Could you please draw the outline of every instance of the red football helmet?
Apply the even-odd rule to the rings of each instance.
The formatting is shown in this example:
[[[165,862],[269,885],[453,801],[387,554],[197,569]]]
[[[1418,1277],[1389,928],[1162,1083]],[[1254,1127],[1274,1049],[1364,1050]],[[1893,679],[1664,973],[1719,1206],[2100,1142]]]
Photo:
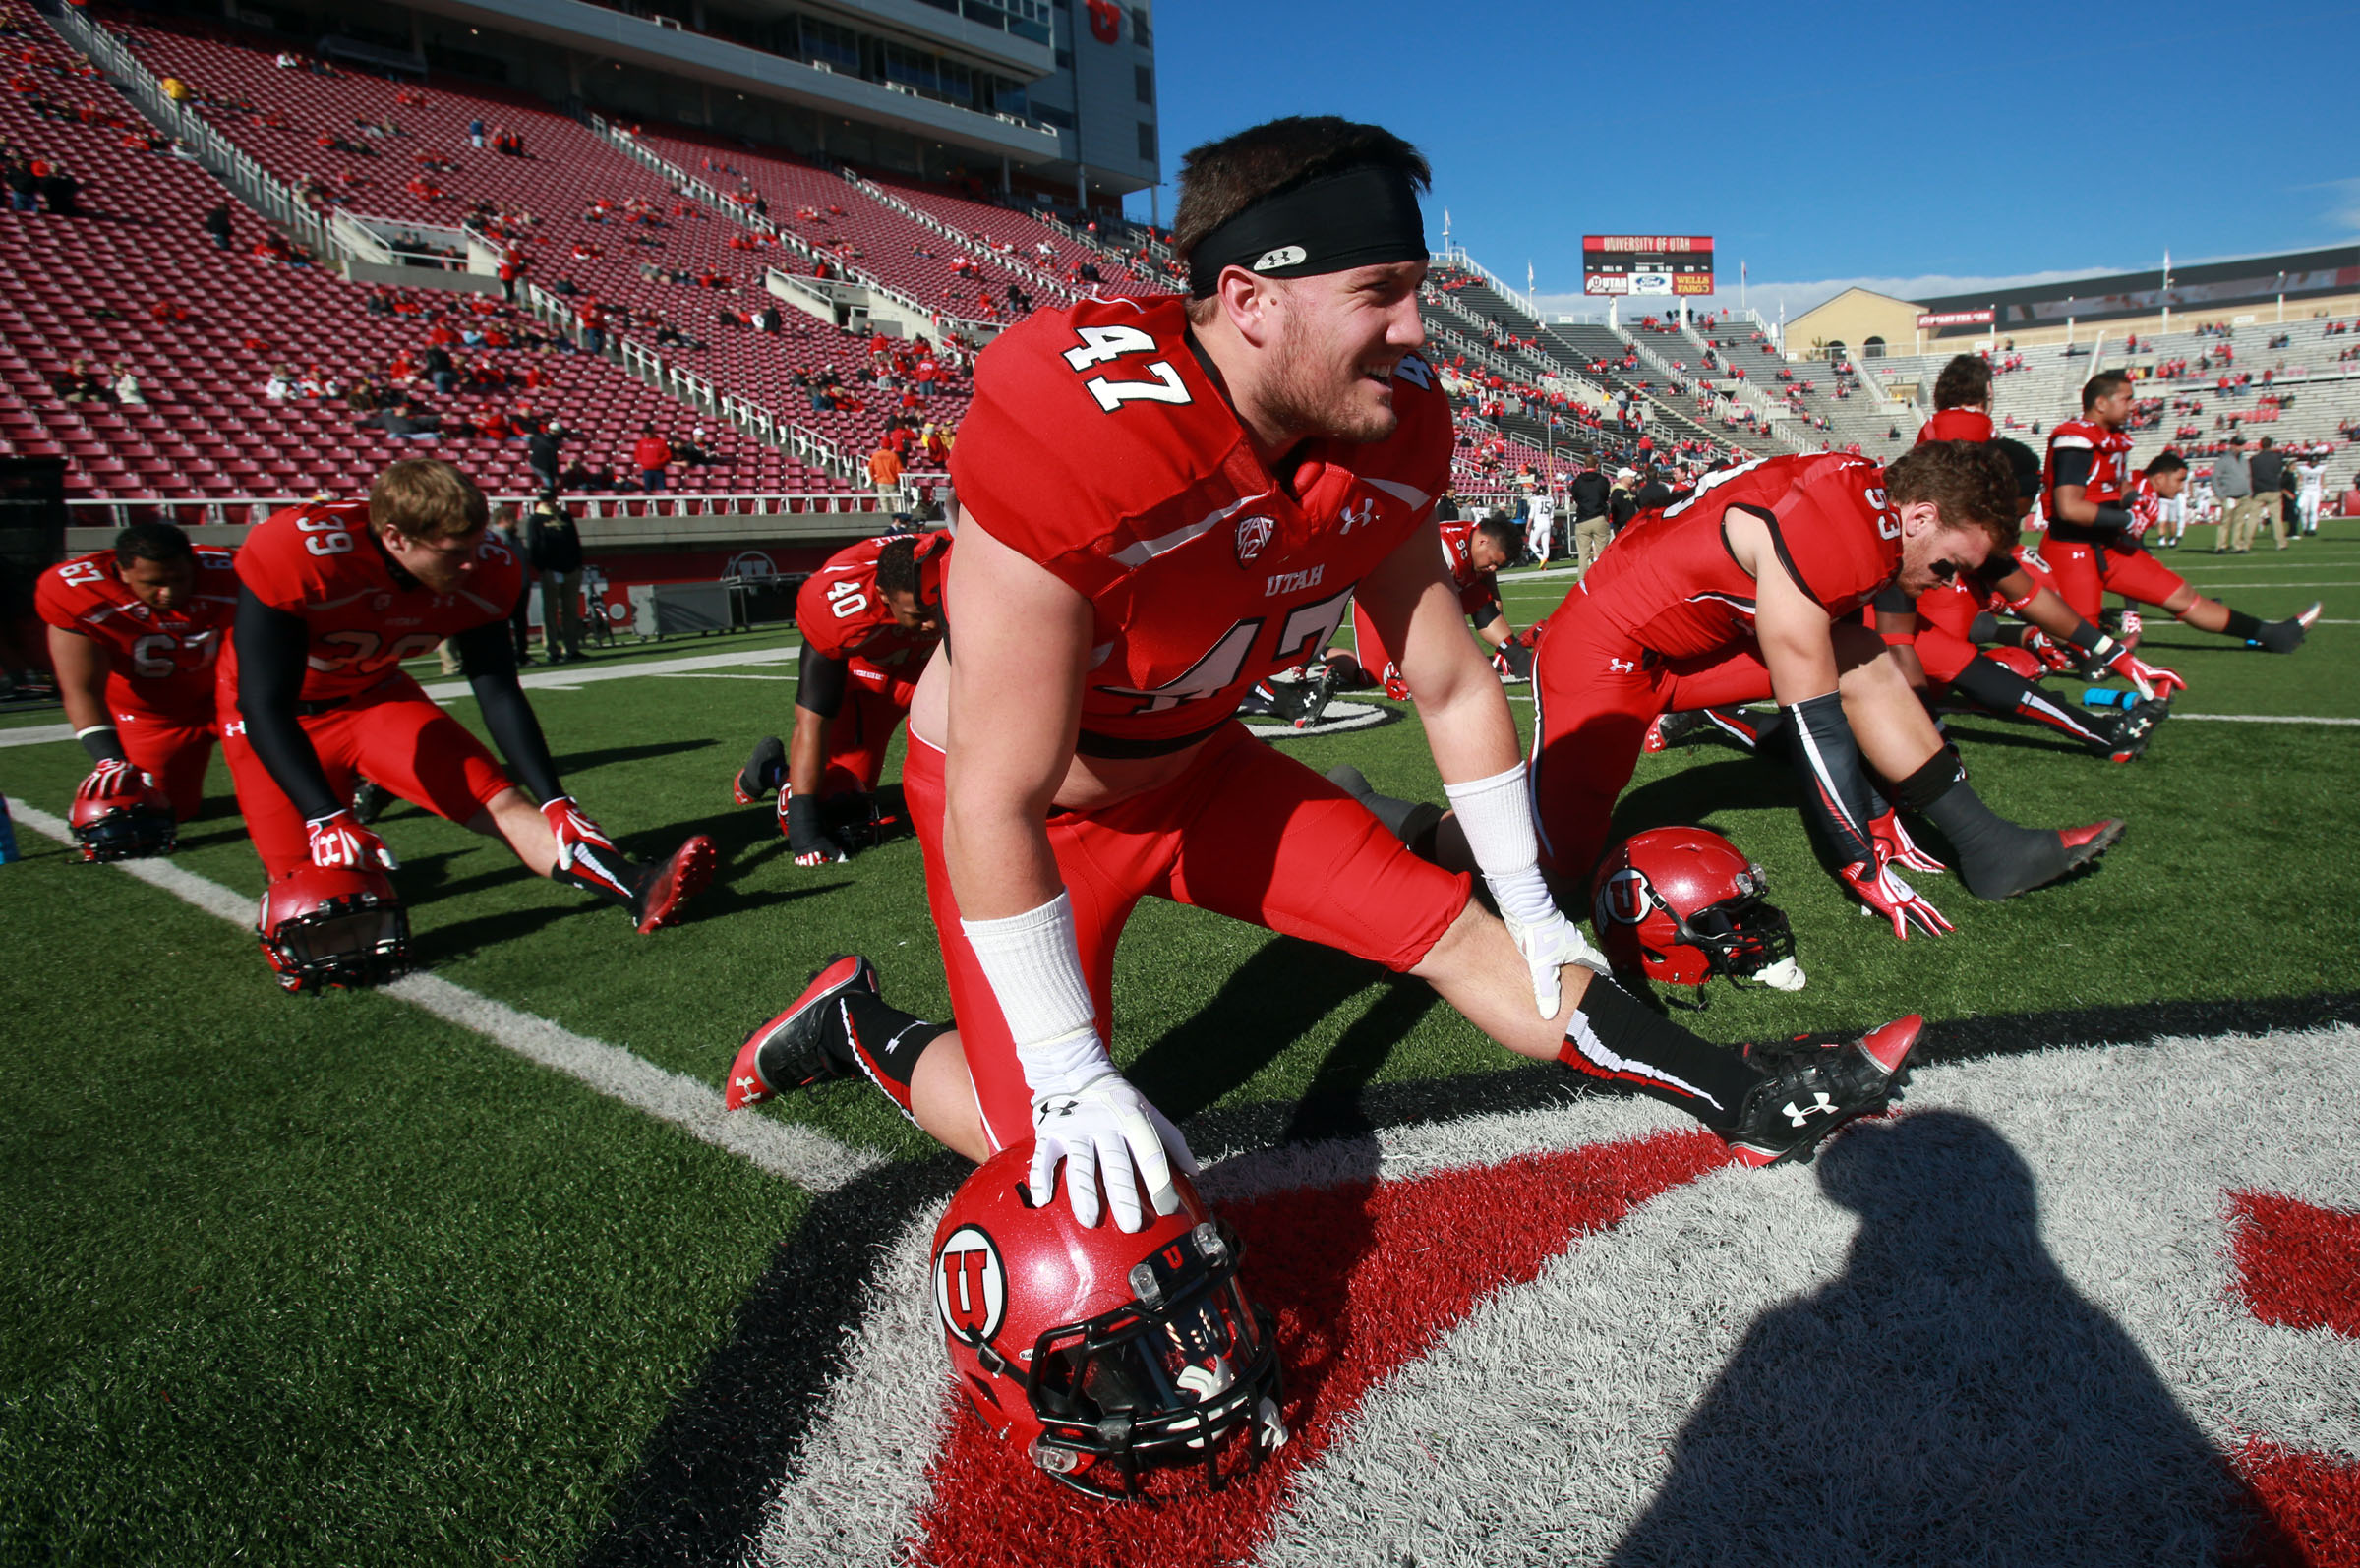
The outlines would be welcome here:
[[[945,529],[920,534],[914,548],[913,560],[918,574],[917,600],[921,607],[939,606],[942,599],[944,576],[954,537]]]
[[[1108,1218],[1086,1230],[1075,1220],[1062,1191],[1035,1209],[1027,1191],[1032,1144],[1003,1149],[963,1184],[936,1229],[931,1284],[951,1362],[973,1410],[995,1434],[1022,1446],[1034,1464],[1068,1486],[1106,1500],[1139,1495],[1143,1466],[1201,1465],[1210,1487],[1222,1484],[1222,1456],[1236,1449],[1246,1464],[1286,1441],[1272,1320],[1249,1302],[1236,1276],[1243,1244],[1210,1211],[1185,1176],[1173,1173],[1181,1207],[1137,1233],[1124,1233]]]
[[[1617,972],[1685,986],[1700,986],[1717,973],[1739,982],[1795,954],[1794,939],[1785,914],[1767,902],[1765,874],[1723,836],[1699,828],[1672,827],[1639,832],[1607,855],[1593,888],[1593,924]]]
[[[168,801],[137,768],[124,767],[108,778],[104,789],[92,789],[90,780],[78,791],[69,815],[69,829],[86,862],[102,862],[171,853],[176,843],[177,821]]]
[[[384,872],[375,866],[332,869],[304,865],[271,883],[262,897],[257,937],[283,989],[289,992],[375,986],[399,978],[412,968],[406,911]]]

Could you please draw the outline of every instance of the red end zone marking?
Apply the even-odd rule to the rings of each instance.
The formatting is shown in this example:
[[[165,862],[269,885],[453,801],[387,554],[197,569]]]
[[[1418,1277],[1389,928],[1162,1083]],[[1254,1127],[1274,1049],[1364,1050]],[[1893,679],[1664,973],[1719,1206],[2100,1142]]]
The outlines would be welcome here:
[[[2241,1568],[2328,1568],[2360,1562],[2360,1465],[2320,1454],[2282,1449],[2260,1438],[2250,1438],[2234,1456],[2234,1468],[2267,1516],[2267,1523],[2258,1525],[2246,1549],[2228,1559]]]
[[[2353,1295],[2353,1282],[2360,1279],[2360,1213],[2335,1210],[2270,1193],[2239,1192],[2230,1194],[2229,1214],[2233,1252],[2239,1271],[2238,1288],[2258,1320],[2298,1329],[2327,1328],[2344,1337],[2360,1337],[2360,1300]]]
[[[1249,1295],[1276,1315],[1292,1441],[1258,1470],[1230,1483],[1210,1507],[1193,1476],[1180,1495],[1147,1504],[1095,1504],[1058,1485],[962,1413],[932,1471],[934,1488],[914,1542],[925,1562],[959,1568],[1060,1562],[1167,1568],[1175,1562],[1245,1562],[1254,1557],[1299,1468],[1325,1452],[1374,1384],[1421,1357],[1491,1293],[1531,1279],[1578,1236],[1613,1226],[1638,1205],[1730,1160],[1722,1140],[1702,1132],[1672,1133],[1407,1179],[1276,1193],[1221,1210],[1250,1246],[1245,1271]]]

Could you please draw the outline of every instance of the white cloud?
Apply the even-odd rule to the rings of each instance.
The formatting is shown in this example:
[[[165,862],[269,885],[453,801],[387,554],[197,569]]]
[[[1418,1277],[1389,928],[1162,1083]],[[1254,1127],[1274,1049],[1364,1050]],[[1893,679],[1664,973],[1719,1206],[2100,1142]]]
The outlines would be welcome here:
[[[2360,178],[2346,178],[2322,182],[2314,188],[2330,192],[2329,202],[2324,214],[2329,222],[2347,232],[2360,233]]]

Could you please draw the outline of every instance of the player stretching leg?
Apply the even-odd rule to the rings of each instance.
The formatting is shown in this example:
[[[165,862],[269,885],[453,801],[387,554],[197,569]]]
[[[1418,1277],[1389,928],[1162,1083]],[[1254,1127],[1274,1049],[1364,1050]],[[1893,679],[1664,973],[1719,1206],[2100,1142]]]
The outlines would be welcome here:
[[[95,766],[77,789],[71,821],[86,859],[114,859],[170,850],[176,824],[193,816],[201,803],[204,780],[219,732],[214,699],[215,664],[235,609],[237,581],[228,551],[193,548],[182,530],[165,523],[142,523],[119,532],[112,549],[62,562],[41,575],[34,593],[68,720]]]
[[[727,1084],[732,1107],[826,1077],[868,1074],[933,1136],[974,1160],[1033,1137],[1032,1191],[1046,1202],[1062,1158],[1078,1221],[1096,1222],[1099,1184],[1125,1231],[1174,1209],[1171,1170],[1192,1164],[1177,1132],[1116,1070],[1108,1053],[1114,946],[1136,900],[1152,894],[1339,948],[1422,978],[1507,1048],[1677,1105],[1719,1132],[1751,1164],[1803,1155],[1829,1126],[1887,1105],[1921,1021],[1912,1016],[1846,1045],[1778,1047],[1743,1057],[1689,1036],[1581,965],[1600,960],[1555,907],[1541,879],[1513,725],[1497,676],[1465,633],[1431,517],[1453,446],[1447,404],[1424,361],[1416,293],[1429,256],[1415,194],[1429,179],[1424,157],[1383,129],[1325,118],[1281,120],[1194,150],[1185,164],[1178,229],[1193,280],[1189,301],[1094,301],[1032,317],[988,348],[953,464],[965,520],[947,597],[954,636],[920,680],[912,714],[908,790],[959,1026],[928,1024],[884,1005],[866,959],[838,958],[740,1050]],[[1496,918],[1470,899],[1471,880],[1417,859],[1344,791],[1246,732],[1231,717],[1254,682],[1323,647],[1354,595],[1400,665],[1472,854],[1503,910]]]
[[[782,828],[797,866],[847,861],[854,850],[873,842],[881,819],[874,796],[893,733],[907,713],[915,681],[941,640],[941,584],[953,542],[947,533],[872,537],[834,554],[798,591],[796,619],[802,637],[792,747],[766,735],[733,781],[734,799],[743,805],[775,794]]]
[[[2083,418],[2060,423],[2051,434],[2044,472],[2050,536],[2043,552],[2061,598],[2087,620],[2098,617],[2104,592],[2161,608],[2194,629],[2237,638],[2248,646],[2281,654],[2295,652],[2323,609],[2318,602],[2288,619],[2266,622],[2201,595],[2178,574],[2160,565],[2141,545],[2142,536],[2156,523],[2160,500],[2177,495],[2187,477],[2186,461],[2170,451],[2159,455],[2135,483],[2126,471],[2132,439],[2124,428],[2136,403],[2130,381],[2120,370],[2094,374],[2082,389]]]
[[[670,922],[712,874],[712,842],[693,836],[655,868],[632,864],[566,794],[516,673],[507,619],[521,584],[522,563],[487,534],[488,505],[473,482],[446,462],[410,458],[380,473],[365,503],[309,503],[280,512],[253,529],[235,560],[240,587],[232,649],[220,671],[224,747],[251,835],[273,887],[293,878],[305,900],[320,882],[369,881],[381,900],[391,896],[371,879],[392,856],[346,804],[358,773],[422,807],[504,842],[528,868],[624,906],[643,933]],[[539,805],[511,784],[486,748],[398,667],[447,637],[454,641],[488,727]],[[287,983],[304,977],[266,923],[263,945]],[[384,978],[363,968],[328,984]]]

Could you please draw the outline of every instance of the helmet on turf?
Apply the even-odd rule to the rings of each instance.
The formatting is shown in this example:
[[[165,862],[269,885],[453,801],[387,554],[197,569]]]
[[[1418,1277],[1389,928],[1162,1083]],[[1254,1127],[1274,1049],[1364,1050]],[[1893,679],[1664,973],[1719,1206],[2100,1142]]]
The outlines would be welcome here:
[[[1723,836],[1700,828],[1675,827],[1643,831],[1609,852],[1593,888],[1593,924],[1617,972],[1685,986],[1701,986],[1714,975],[1743,980],[1794,955],[1794,938],[1785,914],[1767,902],[1765,874]]]
[[[1022,1448],[1034,1464],[1071,1488],[1101,1499],[1139,1496],[1148,1466],[1200,1466],[1212,1488],[1224,1481],[1223,1459],[1236,1454],[1231,1472],[1286,1441],[1272,1320],[1249,1302],[1236,1275],[1243,1245],[1210,1211],[1185,1176],[1173,1175],[1181,1206],[1132,1234],[1108,1221],[1084,1229],[1061,1191],[1035,1209],[1028,1191],[1032,1144],[1005,1149],[978,1169],[956,1193],[935,1233],[931,1284],[951,1362],[970,1405],[991,1431]]]
[[[104,862],[171,853],[176,843],[176,819],[168,801],[136,768],[125,769],[107,792],[78,793],[69,816],[70,831],[86,862]]]
[[[305,864],[271,883],[263,895],[258,922],[260,943],[283,989],[293,992],[375,986],[399,978],[412,968],[406,911],[383,871],[374,866],[327,869]]]

